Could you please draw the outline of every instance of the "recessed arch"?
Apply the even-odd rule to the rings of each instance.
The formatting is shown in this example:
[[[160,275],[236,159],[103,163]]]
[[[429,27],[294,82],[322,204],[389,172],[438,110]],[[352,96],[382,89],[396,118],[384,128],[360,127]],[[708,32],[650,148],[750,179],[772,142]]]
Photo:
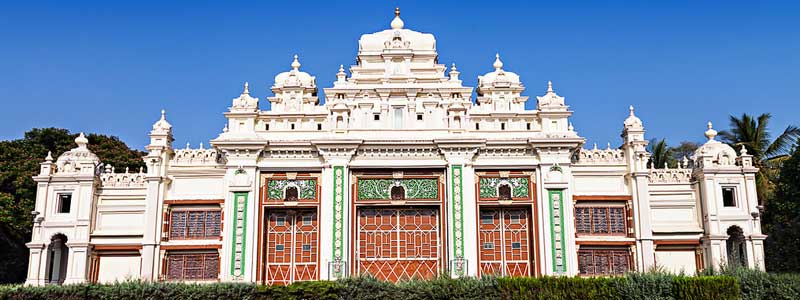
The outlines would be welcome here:
[[[747,266],[747,254],[745,238],[742,230],[739,226],[733,225],[727,229],[728,238],[726,241],[726,246],[728,261],[728,266]]]

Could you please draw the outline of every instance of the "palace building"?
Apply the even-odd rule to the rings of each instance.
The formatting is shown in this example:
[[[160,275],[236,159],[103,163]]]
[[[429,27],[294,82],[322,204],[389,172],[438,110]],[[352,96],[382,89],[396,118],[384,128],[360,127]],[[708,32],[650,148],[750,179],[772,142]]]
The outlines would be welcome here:
[[[456,65],[439,64],[434,35],[406,29],[397,11],[389,29],[361,36],[355,65],[340,68],[332,85],[319,91],[315,77],[303,71],[297,55],[287,71],[274,76],[268,110],[259,109],[265,102],[250,95],[247,83],[224,114],[228,125],[205,148],[173,147],[173,129],[163,112],[150,131],[144,170],[120,170],[103,163],[87,147],[88,141],[81,133],[75,147],[54,160],[49,154],[34,179],[38,184],[27,283],[33,285],[126,280],[255,282],[265,284],[286,284],[298,281],[331,279],[366,274],[391,282],[415,277],[428,278],[444,273],[454,276],[614,275],[660,267],[673,272],[694,273],[703,269],[735,264],[764,269],[763,240],[752,156],[718,141],[710,122],[705,133],[708,141],[676,167],[650,166],[644,124],[632,110],[621,126],[621,140],[612,147],[587,147],[570,121],[572,110],[549,82],[543,95],[530,100],[518,75],[506,69],[499,55],[475,88],[462,85]],[[535,101],[535,108],[526,109],[527,102]]]

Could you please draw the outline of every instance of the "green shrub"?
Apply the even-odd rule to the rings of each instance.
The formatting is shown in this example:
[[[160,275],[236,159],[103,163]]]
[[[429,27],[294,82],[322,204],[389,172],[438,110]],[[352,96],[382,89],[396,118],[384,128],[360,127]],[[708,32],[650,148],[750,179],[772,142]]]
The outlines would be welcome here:
[[[617,283],[625,278],[605,277],[590,278],[570,277],[541,277],[541,278],[519,277],[509,277],[497,278],[498,289],[503,299],[607,299],[611,300],[618,299],[622,299],[617,288],[620,285]]]
[[[701,300],[708,299],[729,300],[740,299],[740,293],[738,284],[733,277],[723,276],[705,276],[701,277],[674,277],[672,281],[673,286],[672,291],[672,295],[675,299],[682,300]]]
[[[625,276],[624,280],[617,281],[617,290],[622,299],[660,300],[671,300],[675,298],[672,295],[672,279],[676,276],[665,272],[657,272],[639,273],[630,273]]]

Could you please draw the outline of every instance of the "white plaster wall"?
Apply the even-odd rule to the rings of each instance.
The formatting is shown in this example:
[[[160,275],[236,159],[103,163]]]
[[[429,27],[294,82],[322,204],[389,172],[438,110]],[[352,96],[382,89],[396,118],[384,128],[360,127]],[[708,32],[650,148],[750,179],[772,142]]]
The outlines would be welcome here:
[[[576,195],[626,195],[630,193],[625,181],[625,177],[620,175],[582,174],[573,174],[573,185],[575,189],[573,193]]]
[[[138,278],[140,272],[141,256],[102,256],[99,258],[98,277],[98,283],[112,283],[116,281],[124,281],[130,279]]]
[[[166,199],[224,199],[224,184],[222,175],[218,177],[180,177],[174,178],[168,189]]]
[[[655,253],[656,264],[670,272],[676,274],[682,273],[688,275],[694,275],[696,272],[696,259],[694,250],[657,250]]]

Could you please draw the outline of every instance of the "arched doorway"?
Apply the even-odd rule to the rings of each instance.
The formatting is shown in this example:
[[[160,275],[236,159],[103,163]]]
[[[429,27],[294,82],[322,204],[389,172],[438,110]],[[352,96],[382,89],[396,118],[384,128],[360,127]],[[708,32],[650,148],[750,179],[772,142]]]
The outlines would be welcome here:
[[[512,198],[512,194],[511,187],[507,184],[501,184],[498,188],[498,200],[511,200]]]
[[[67,241],[67,237],[62,234],[56,234],[51,237],[51,241],[47,249],[47,263],[46,280],[48,284],[62,284],[66,276],[67,266],[69,253],[68,248],[66,245]]]
[[[390,191],[392,200],[404,200],[405,198],[405,191],[403,187],[401,186],[393,186]]]
[[[298,199],[298,191],[297,187],[292,186],[285,188],[285,201],[297,201]]]
[[[737,226],[732,226],[728,228],[727,233],[729,236],[726,242],[727,255],[728,259],[728,265],[733,267],[740,266],[747,266],[747,254],[746,247],[745,238],[743,234],[743,230]]]

